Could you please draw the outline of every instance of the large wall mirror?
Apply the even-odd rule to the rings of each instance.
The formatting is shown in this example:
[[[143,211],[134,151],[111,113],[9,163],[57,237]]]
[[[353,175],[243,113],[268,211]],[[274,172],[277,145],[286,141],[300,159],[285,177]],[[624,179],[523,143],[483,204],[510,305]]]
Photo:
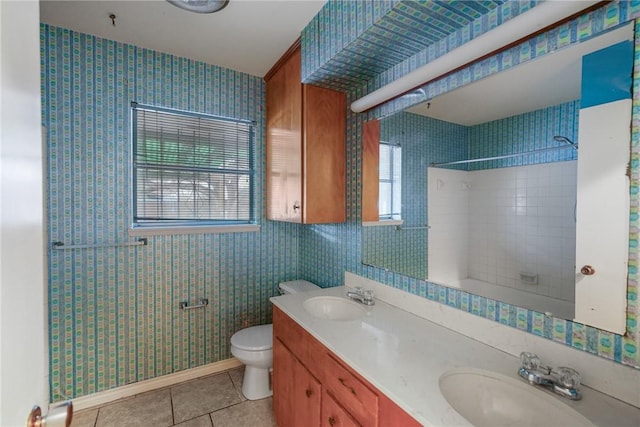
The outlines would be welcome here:
[[[633,26],[629,24],[477,81],[365,126],[363,174],[363,263],[545,313],[619,333],[625,333],[628,244],[630,126],[631,114],[631,79]],[[406,96],[424,96],[420,89]]]

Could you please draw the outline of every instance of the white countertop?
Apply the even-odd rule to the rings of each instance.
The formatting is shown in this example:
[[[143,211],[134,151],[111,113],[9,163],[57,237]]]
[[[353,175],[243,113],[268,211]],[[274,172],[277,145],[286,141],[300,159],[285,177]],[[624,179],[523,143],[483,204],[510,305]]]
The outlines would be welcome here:
[[[367,315],[360,319],[351,321],[324,320],[314,317],[303,308],[304,299],[322,295],[345,297],[347,289],[343,286],[309,292],[273,297],[270,301],[279,308],[387,396],[422,424],[432,426],[469,426],[469,422],[456,412],[442,396],[439,389],[439,379],[442,374],[454,368],[479,368],[499,373],[518,380],[519,359],[494,348],[376,299],[376,305],[367,308]],[[640,409],[582,385],[583,398],[579,401],[573,401],[557,396],[563,403],[573,408],[598,426],[640,426]],[[540,425],[553,426],[553,420],[545,419],[541,413]]]

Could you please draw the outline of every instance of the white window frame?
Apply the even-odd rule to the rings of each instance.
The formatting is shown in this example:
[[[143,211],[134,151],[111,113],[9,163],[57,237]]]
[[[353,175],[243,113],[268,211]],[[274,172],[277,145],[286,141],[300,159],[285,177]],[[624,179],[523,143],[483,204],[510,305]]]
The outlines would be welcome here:
[[[389,178],[383,179],[380,175],[379,180],[379,184],[390,184],[391,190],[389,194],[389,200],[385,201],[391,208],[391,214],[379,214],[379,220],[384,222],[391,221],[401,221],[401,201],[397,203],[393,203],[397,196],[401,197],[401,177],[402,171],[396,171],[395,172],[395,156],[399,155],[402,156],[402,149],[400,144],[384,141],[380,141],[380,146],[388,146],[390,150],[388,169],[389,169]],[[383,212],[380,208],[382,201],[382,191],[379,191],[379,212]],[[395,179],[396,172],[399,179]]]

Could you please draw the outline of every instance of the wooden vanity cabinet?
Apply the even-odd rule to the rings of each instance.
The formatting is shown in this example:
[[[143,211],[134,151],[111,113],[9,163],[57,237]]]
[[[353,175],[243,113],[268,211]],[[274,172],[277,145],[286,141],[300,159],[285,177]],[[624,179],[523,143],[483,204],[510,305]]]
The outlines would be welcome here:
[[[395,426],[412,427],[420,424],[353,370],[278,308],[274,306],[273,313],[274,354],[273,391],[273,403],[276,420],[279,427],[317,426],[337,427],[366,426]]]
[[[344,93],[301,83],[301,51],[298,43],[291,48],[266,75],[266,145],[267,219],[308,224],[344,222],[346,217],[345,147],[346,129],[346,98]]]

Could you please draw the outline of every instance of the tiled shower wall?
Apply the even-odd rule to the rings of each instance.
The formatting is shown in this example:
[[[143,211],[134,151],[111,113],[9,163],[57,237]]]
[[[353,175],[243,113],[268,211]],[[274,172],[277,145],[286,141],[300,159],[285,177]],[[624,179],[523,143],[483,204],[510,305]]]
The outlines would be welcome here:
[[[527,155],[469,164],[469,232],[469,277],[542,295],[572,301],[574,296],[576,163],[569,161],[578,158],[576,149],[553,140],[553,135],[561,135],[577,142],[579,101],[572,101],[543,109],[469,127],[469,158],[474,159],[540,150],[555,147],[561,148]],[[537,285],[527,285],[520,278],[520,273],[538,274]]]
[[[632,143],[631,209],[630,216],[630,252],[627,318],[627,334],[621,336],[562,319],[548,317],[544,314],[415,279],[386,270],[362,265],[361,228],[359,224],[361,212],[361,158],[362,125],[365,120],[399,111],[408,105],[402,100],[391,102],[367,114],[349,114],[347,124],[347,224],[305,227],[302,233],[300,258],[303,275],[310,280],[320,280],[324,277],[335,283],[341,283],[344,269],[372,279],[531,333],[631,366],[640,367],[640,331],[638,325],[638,244],[640,161],[639,147],[640,129],[638,122],[640,115],[640,31],[636,25]],[[584,39],[625,22],[640,14],[640,2],[613,2],[600,9],[540,36],[529,42],[512,48],[495,57],[487,59],[425,87],[426,97],[431,97],[544,54],[575,41]],[[455,32],[445,40],[402,62],[363,86],[350,90],[348,97],[349,102],[428,62],[429,58],[437,56],[462,44],[472,32],[485,31],[493,26],[515,2],[507,2],[487,14],[488,20],[477,20]],[[303,32],[303,48],[308,42],[314,47],[303,53],[303,64],[320,63],[321,59],[314,58],[322,49],[304,38],[316,39],[322,44],[316,29],[331,26],[331,15],[323,15],[323,21]],[[365,15],[350,17],[343,26],[372,25],[372,16]],[[411,41],[414,37],[412,31],[405,31],[401,36]],[[374,51],[379,47],[363,47]]]
[[[469,207],[468,227],[469,231],[468,254],[470,278],[569,301],[574,301],[575,273],[575,210],[577,169],[575,161],[571,161],[467,172]],[[535,284],[522,279],[519,274],[536,275]]]
[[[71,398],[229,358],[229,338],[239,327],[270,322],[271,308],[268,299],[280,281],[298,278],[299,226],[264,220],[264,84],[261,78],[218,67],[45,25],[41,29],[43,123],[47,130],[47,195],[48,241],[75,244],[131,241],[127,232],[131,219],[129,107],[131,101],[256,121],[256,213],[262,230],[250,233],[150,236],[148,246],[73,250],[49,250],[49,314],[51,401]],[[197,302],[201,298],[209,298],[208,308],[188,311],[178,310],[179,301]]]

